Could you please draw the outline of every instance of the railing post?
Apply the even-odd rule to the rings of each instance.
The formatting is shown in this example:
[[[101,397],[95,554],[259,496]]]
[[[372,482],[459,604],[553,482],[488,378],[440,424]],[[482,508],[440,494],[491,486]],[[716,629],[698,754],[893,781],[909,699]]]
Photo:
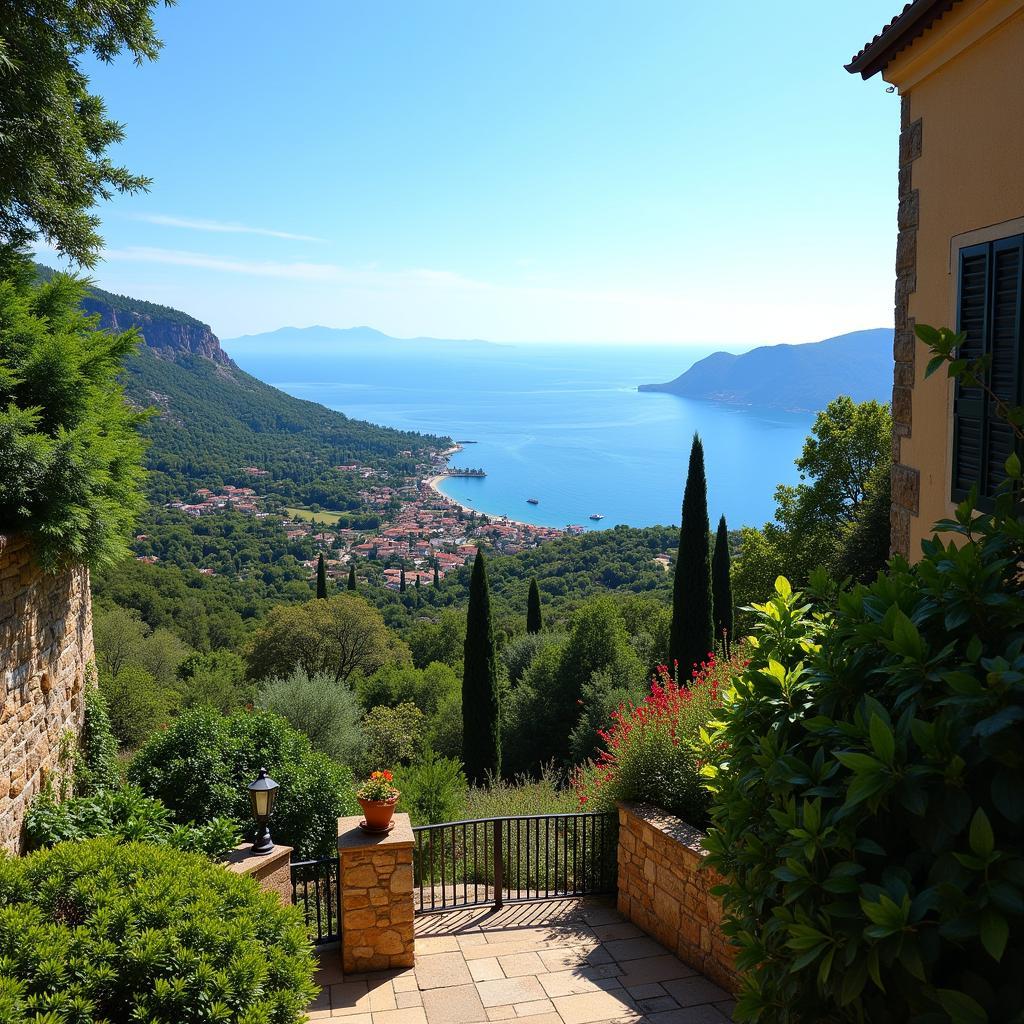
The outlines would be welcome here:
[[[496,910],[501,908],[503,904],[504,870],[503,845],[503,819],[496,819],[494,823],[494,883],[495,895],[494,906]]]

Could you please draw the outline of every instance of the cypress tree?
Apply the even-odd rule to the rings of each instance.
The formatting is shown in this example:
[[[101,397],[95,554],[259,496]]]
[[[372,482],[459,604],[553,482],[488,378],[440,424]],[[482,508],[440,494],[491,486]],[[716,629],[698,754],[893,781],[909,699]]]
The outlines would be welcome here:
[[[526,623],[527,632],[531,634],[541,633],[542,627],[542,614],[539,590],[536,579],[532,578],[530,584],[528,595]]]
[[[501,735],[498,678],[487,574],[483,553],[478,549],[471,576],[464,655],[464,671],[462,693],[463,735],[463,760],[467,776],[472,783],[484,783],[489,773],[498,776],[501,766]]]
[[[436,560],[433,569],[433,586],[438,587],[440,583],[438,566]]]
[[[403,566],[400,571],[400,585],[399,589],[402,594],[406,591],[406,581],[405,570]]]
[[[323,554],[321,552],[318,557],[316,576],[316,597],[322,599],[327,599],[327,581],[325,563]]]
[[[685,683],[692,677],[694,666],[704,660],[714,645],[706,479],[702,444],[696,432],[692,444],[683,501],[679,546],[675,569],[672,615],[667,665],[681,683]]]
[[[724,657],[729,658],[734,626],[734,610],[731,586],[730,571],[731,561],[729,547],[728,531],[725,517],[723,514],[719,521],[712,560],[712,578],[713,614],[716,642],[720,640]]]
[[[350,567],[348,579],[348,590],[353,591],[357,589],[357,585],[355,565],[353,563]]]

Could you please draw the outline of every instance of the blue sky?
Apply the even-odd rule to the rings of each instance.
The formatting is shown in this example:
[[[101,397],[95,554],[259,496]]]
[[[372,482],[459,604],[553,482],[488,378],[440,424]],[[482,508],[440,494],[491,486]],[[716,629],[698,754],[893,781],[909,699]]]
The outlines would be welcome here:
[[[373,326],[392,334],[539,341],[754,343],[809,340],[891,322],[899,101],[877,78],[865,84],[841,66],[897,9],[893,0],[696,3],[685,0],[430,0],[309,0],[290,7],[265,0],[183,0],[158,16],[166,47],[159,62],[139,68],[124,60],[94,70],[93,81],[128,132],[117,158],[155,179],[150,193],[103,204],[106,256],[94,276],[103,287],[178,306],[209,322],[223,338],[290,325]]]

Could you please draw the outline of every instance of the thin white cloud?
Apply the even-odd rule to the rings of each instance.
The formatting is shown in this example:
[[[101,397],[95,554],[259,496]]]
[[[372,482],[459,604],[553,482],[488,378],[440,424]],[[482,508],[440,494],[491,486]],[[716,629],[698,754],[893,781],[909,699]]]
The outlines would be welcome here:
[[[288,240],[316,242],[324,242],[325,239],[309,235],[201,218],[190,218],[159,214],[135,214],[134,219],[155,225],[216,233],[239,234],[249,234]]]

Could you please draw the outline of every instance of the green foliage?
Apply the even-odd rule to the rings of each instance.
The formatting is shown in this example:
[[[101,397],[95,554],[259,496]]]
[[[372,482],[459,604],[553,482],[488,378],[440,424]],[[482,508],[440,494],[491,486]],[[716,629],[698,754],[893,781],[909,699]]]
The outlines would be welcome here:
[[[747,972],[736,1019],[766,1021],[1014,1020],[1024,1009],[1015,967],[1024,957],[1024,824],[1020,724],[1024,719],[1024,599],[1020,597],[1018,566],[1024,550],[1024,519],[1014,495],[1006,494],[996,515],[976,515],[967,502],[947,528],[959,537],[926,542],[923,561],[912,567],[897,558],[877,581],[840,595],[834,615],[818,615],[781,579],[772,600],[758,608],[757,636],[749,667],[738,679],[707,745],[714,802],[709,861],[730,879],[723,888],[727,932],[740,947],[738,965]]]
[[[488,581],[484,555],[479,549],[474,561],[467,613],[462,696],[463,736],[463,761],[468,778],[477,784],[489,775],[499,775],[501,768],[501,715],[499,689]]]
[[[796,465],[804,481],[795,487],[780,485],[776,490],[776,517],[760,530],[747,527],[742,530],[741,554],[733,566],[733,589],[737,606],[764,601],[771,595],[774,578],[782,574],[804,586],[816,568],[825,568],[838,581],[848,574],[867,581],[884,567],[888,554],[887,500],[883,492],[891,464],[892,423],[888,407],[873,401],[856,404],[848,396],[840,396],[819,413]]]
[[[204,854],[211,859],[218,859],[239,844],[238,823],[226,818],[213,818],[202,823],[176,824],[167,808],[160,801],[146,796],[137,787],[127,786],[97,792],[59,802],[44,794],[32,802],[25,818],[25,834],[30,848],[50,847],[58,843],[108,836],[119,842],[141,842]]]
[[[723,514],[718,524],[711,564],[712,584],[714,637],[716,644],[722,643],[724,656],[728,656],[729,643],[733,639],[734,625],[734,610],[731,581],[731,559],[728,530],[725,517]]]
[[[411,762],[422,749],[425,737],[424,715],[414,704],[406,702],[392,708],[384,705],[372,708],[363,719],[362,774],[368,775],[373,771],[392,769]]]
[[[347,592],[300,605],[274,607],[255,631],[246,652],[247,674],[252,679],[284,678],[298,668],[310,676],[327,675],[339,682],[346,682],[356,673],[370,674],[385,664],[406,662],[409,656],[406,648],[386,627],[380,613],[359,596]]]
[[[360,728],[361,713],[356,695],[349,686],[325,675],[309,677],[299,668],[286,679],[269,681],[260,689],[257,700],[259,706],[285,719],[294,728],[308,737],[314,749],[320,751],[338,762],[351,765],[356,762],[362,740]]]
[[[521,775],[512,780],[488,779],[483,785],[470,787],[466,797],[465,818],[482,818],[527,815],[571,813],[579,810],[578,800],[573,791],[560,785],[560,776],[554,768],[549,765],[543,768],[538,779]]]
[[[548,642],[546,637],[538,633],[528,633],[510,640],[503,645],[500,652],[500,662],[510,686],[515,687],[522,680],[537,654]]]
[[[220,815],[248,823],[252,822],[247,787],[256,777],[263,766],[281,786],[272,824],[276,840],[296,848],[302,856],[315,856],[335,849],[337,818],[355,812],[350,771],[313,750],[309,739],[281,718],[267,712],[237,712],[227,717],[205,707],[186,711],[165,730],[152,736],[137,754],[128,771],[128,778],[148,795],[163,800],[178,822],[203,821]]]
[[[713,649],[714,641],[712,614],[711,571],[708,538],[710,533],[707,506],[707,488],[702,444],[698,435],[694,433],[683,500],[678,552],[674,572],[672,616],[668,649],[667,666],[682,681],[688,680]]]
[[[677,683],[662,665],[642,700],[623,702],[607,716],[597,734],[603,748],[596,758],[578,766],[571,779],[581,807],[589,811],[614,811],[619,801],[632,800],[651,803],[685,819],[689,824],[702,828],[706,825],[709,796],[702,783],[696,740],[716,714],[720,690],[739,663],[712,659],[705,663],[685,686]]]
[[[298,911],[283,906],[275,894],[261,891],[251,879],[234,875],[194,854],[137,843],[118,845],[110,838],[64,844],[17,859],[0,858],[0,1019],[13,1023],[82,1024],[88,1021],[145,1021],[154,1024],[197,1024],[201,1022],[298,1024],[316,988],[312,983],[314,961]]]
[[[439,757],[433,751],[428,751],[423,758],[397,770],[394,781],[401,794],[401,809],[409,813],[414,825],[429,824],[460,820],[464,810],[467,787],[460,762],[456,759]]]
[[[434,662],[422,669],[409,666],[385,666],[369,677],[360,677],[356,682],[356,692],[364,709],[369,710],[380,705],[395,707],[404,703],[412,703],[430,720],[438,714],[441,707],[450,697],[459,697],[461,689],[459,678],[448,665]]]
[[[126,537],[143,503],[141,491],[143,445],[137,430],[144,417],[129,407],[117,378],[124,360],[138,341],[133,332],[117,335],[100,332],[77,307],[84,285],[60,274],[48,283],[34,287],[29,263],[16,259],[6,279],[0,281],[0,521],[6,531],[26,531],[32,538],[37,558],[49,570],[71,562],[83,562],[93,567],[111,563],[126,552]],[[8,141],[0,140],[0,161]],[[0,169],[0,196],[4,190]],[[4,219],[0,202],[0,227]]]
[[[317,562],[316,579],[316,597],[320,599],[327,599],[327,584],[326,567],[322,551],[318,556]]]
[[[124,140],[124,127],[107,116],[102,98],[90,92],[82,56],[108,63],[125,50],[138,62],[155,59],[160,49],[151,14],[157,0],[98,1],[85,7],[70,0],[57,0],[44,6],[4,3],[0,44],[0,89],[4,97],[4,130],[0,137],[0,248],[18,249],[41,237],[58,251],[82,265],[93,266],[102,243],[97,231],[100,219],[91,211],[95,202],[116,192],[133,193],[145,188],[149,181],[111,163],[106,151]]]
[[[150,673],[136,663],[128,663],[117,675],[111,676],[102,671],[99,678],[99,688],[107,707],[111,729],[120,747],[126,750],[135,750],[157,729],[169,722],[178,705],[177,695],[174,690],[161,687]]]
[[[245,663],[240,656],[231,651],[221,650],[203,654],[194,654],[185,659],[178,667],[178,678],[175,685],[182,709],[200,706],[211,707],[224,713],[230,713],[252,703],[255,697],[255,686],[245,679]]]
[[[439,662],[461,670],[465,637],[465,616],[456,611],[447,609],[442,611],[433,619],[423,619],[416,622],[406,631],[405,638],[411,650],[413,663],[417,668],[424,668],[432,663]]]
[[[532,634],[540,633],[542,629],[542,615],[540,593],[535,576],[530,581],[527,604],[526,627],[527,633]]]
[[[118,755],[117,741],[112,729],[105,701],[95,682],[95,675],[91,665],[87,678],[84,699],[84,719],[76,756],[74,775],[74,789],[77,794],[86,796],[102,790],[113,788],[120,784],[122,773]]]

